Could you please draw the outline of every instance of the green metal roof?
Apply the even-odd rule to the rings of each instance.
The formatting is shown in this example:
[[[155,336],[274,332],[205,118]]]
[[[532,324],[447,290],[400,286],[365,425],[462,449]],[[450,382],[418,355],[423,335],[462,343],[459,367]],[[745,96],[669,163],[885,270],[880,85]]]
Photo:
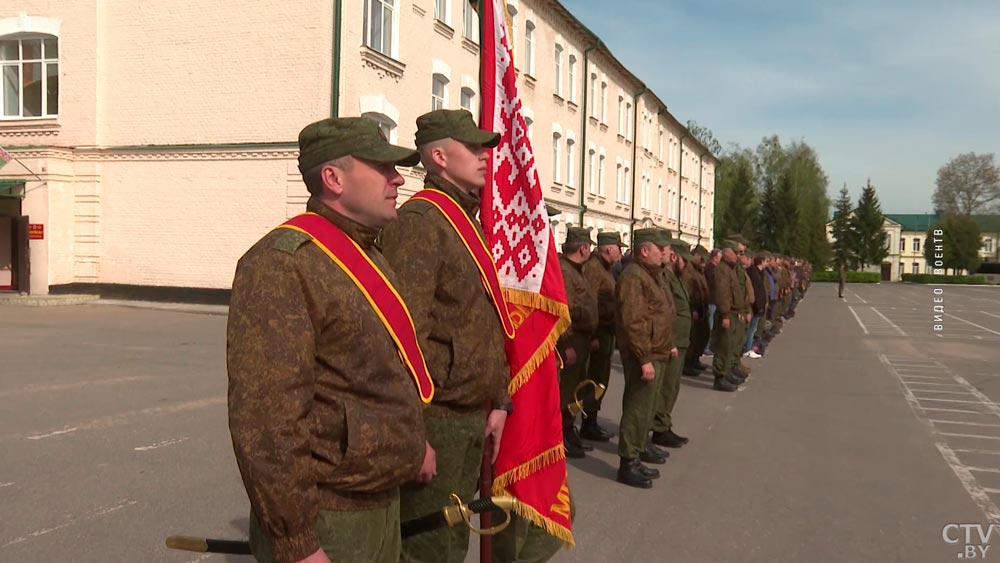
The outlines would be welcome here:
[[[24,180],[18,180],[0,179],[0,198],[15,198],[22,199],[25,197],[23,188]],[[20,188],[20,193],[18,193],[18,188]]]
[[[885,217],[901,225],[903,231],[914,231],[925,232],[935,225],[939,219],[938,215],[934,214],[885,214]],[[981,232],[986,233],[988,232],[993,233],[1000,232],[1000,215],[972,215],[971,217],[980,228]]]

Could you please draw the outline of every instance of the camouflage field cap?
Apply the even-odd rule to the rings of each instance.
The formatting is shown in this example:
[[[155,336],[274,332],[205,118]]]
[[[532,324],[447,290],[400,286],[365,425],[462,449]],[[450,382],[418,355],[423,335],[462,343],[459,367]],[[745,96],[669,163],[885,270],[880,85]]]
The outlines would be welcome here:
[[[643,228],[634,231],[632,242],[635,247],[647,242],[651,242],[660,247],[667,247],[670,243],[669,232],[662,229],[654,228]]]
[[[748,240],[740,234],[734,234],[729,237],[729,239],[745,246],[748,246],[749,244]]]
[[[671,241],[670,245],[672,249],[686,261],[693,261],[693,256],[691,253],[688,243],[679,239]]]
[[[419,153],[414,150],[390,144],[379,129],[378,123],[371,119],[359,117],[349,118],[329,118],[309,124],[299,133],[299,170],[303,173],[323,163],[346,156],[353,156],[364,160],[382,163],[392,163],[405,166],[413,166],[419,162]]]
[[[567,244],[578,243],[584,243],[595,244],[588,229],[580,227],[568,227],[565,243]]]
[[[655,228],[660,231],[666,242],[662,246],[667,246],[671,244],[673,240],[672,232],[668,229],[660,227]]]
[[[720,245],[720,249],[729,249],[734,251],[738,251],[738,244],[736,241],[729,239],[723,241]]]
[[[622,242],[621,235],[620,233],[614,231],[598,232],[597,239],[597,243],[599,246],[610,245],[615,245],[626,248],[629,246]]]
[[[701,245],[697,245],[692,251],[693,254],[698,255],[708,256],[710,253],[705,247]]]
[[[417,128],[415,143],[418,147],[440,139],[451,138],[461,142],[479,145],[489,148],[497,147],[500,140],[500,134],[480,129],[475,122],[471,113],[466,110],[450,110],[442,109],[426,113],[416,119]]]

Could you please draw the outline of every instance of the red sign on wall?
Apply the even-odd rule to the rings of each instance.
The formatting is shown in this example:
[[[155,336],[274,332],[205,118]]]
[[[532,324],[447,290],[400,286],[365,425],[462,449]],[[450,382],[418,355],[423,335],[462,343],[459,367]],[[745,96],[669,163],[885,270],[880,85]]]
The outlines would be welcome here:
[[[28,227],[29,240],[44,240],[44,224],[29,224]]]

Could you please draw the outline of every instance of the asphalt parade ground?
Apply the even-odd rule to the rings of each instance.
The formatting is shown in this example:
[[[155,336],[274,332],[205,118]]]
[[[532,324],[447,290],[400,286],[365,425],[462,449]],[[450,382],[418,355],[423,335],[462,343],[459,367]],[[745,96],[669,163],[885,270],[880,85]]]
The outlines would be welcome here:
[[[570,460],[570,486],[578,509],[574,530],[578,548],[561,553],[555,561],[796,562],[933,562],[971,559],[1000,560],[1000,529],[983,539],[1000,520],[1000,288],[944,286],[937,304],[931,287],[903,284],[849,285],[842,301],[834,284],[815,284],[763,359],[743,361],[754,370],[748,384],[735,394],[712,391],[710,376],[684,377],[675,415],[675,430],[692,441],[671,454],[652,490],[633,489],[615,482],[617,440],[598,445],[584,460]],[[238,539],[246,536],[248,505],[232,453],[226,417],[225,317],[218,308],[159,310],[103,304],[57,307],[0,306],[0,562],[246,562],[250,558],[171,551],[162,545],[166,535],[185,534]],[[617,362],[600,422],[615,432],[621,410],[622,370]]]

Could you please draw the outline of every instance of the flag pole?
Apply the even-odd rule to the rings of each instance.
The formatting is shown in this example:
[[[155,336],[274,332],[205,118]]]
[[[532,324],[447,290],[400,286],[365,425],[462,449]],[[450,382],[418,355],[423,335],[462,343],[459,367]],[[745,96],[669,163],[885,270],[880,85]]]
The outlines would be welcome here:
[[[486,498],[492,495],[493,483],[492,457],[493,445],[493,437],[488,435],[484,441],[483,459],[482,457],[480,484],[480,498]],[[479,534],[480,542],[480,563],[491,563],[492,557],[492,536],[487,534]],[[488,511],[480,514],[480,528],[486,529],[492,526],[492,514]]]

